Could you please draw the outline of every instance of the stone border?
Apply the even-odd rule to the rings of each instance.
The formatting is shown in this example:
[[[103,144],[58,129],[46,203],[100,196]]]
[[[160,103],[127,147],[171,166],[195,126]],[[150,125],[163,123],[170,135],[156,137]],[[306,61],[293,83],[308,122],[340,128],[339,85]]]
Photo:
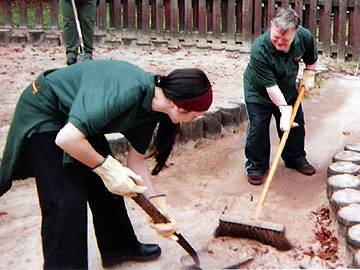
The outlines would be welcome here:
[[[197,141],[203,138],[214,139],[218,139],[224,131],[226,132],[235,133],[239,131],[239,128],[242,123],[247,120],[247,116],[245,104],[243,103],[229,102],[221,107],[211,107],[210,110],[200,117],[197,118],[193,121],[186,123],[182,123],[180,126],[180,133],[176,139],[176,143],[185,143],[191,141]],[[119,133],[115,133],[113,134],[107,134],[106,136],[108,140],[114,156],[118,157],[125,154],[129,149],[129,143],[123,135]]]
[[[359,163],[360,149],[360,143],[353,143],[345,145],[344,150],[335,154],[332,159],[333,163],[329,165],[328,169],[327,188],[327,196],[330,203],[330,207],[338,223],[338,235],[345,244],[348,263],[348,267],[356,268],[360,269],[360,167]]]

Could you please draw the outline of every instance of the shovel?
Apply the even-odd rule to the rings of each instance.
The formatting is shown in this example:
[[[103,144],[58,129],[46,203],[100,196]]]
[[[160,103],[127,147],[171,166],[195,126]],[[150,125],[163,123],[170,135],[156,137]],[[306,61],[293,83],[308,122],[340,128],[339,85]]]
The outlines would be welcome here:
[[[172,235],[175,235],[177,239],[177,243],[189,254],[181,258],[181,263],[189,269],[230,269],[241,265],[253,259],[252,257],[245,258],[237,263],[232,263],[231,266],[225,267],[219,267],[219,262],[209,256],[205,256],[201,258],[201,263],[197,252],[181,234],[176,232]],[[142,194],[138,193],[137,195],[131,198],[153,219],[154,223],[168,223],[169,221],[146,197]]]

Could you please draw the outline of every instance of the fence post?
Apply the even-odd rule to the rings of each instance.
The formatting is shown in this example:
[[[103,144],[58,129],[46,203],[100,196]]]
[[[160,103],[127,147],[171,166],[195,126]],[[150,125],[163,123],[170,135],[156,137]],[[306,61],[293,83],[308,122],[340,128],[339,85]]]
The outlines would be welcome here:
[[[263,19],[262,11],[261,0],[254,0],[254,37],[256,37],[260,35],[261,34],[262,26],[262,17]]]
[[[358,59],[360,56],[360,28],[359,30],[358,25],[359,24],[354,22],[357,21],[358,23],[358,18],[360,17],[360,0],[354,0],[354,4],[353,19],[353,26],[350,30],[349,28],[349,33],[351,33],[352,37],[353,53],[352,51],[353,61],[358,61]]]
[[[230,44],[234,45],[235,43],[235,31],[234,27],[235,19],[235,0],[228,0],[227,7],[227,40],[228,44]]]
[[[50,29],[58,29],[58,5],[57,0],[50,0],[50,8],[51,22]]]
[[[192,40],[192,31],[193,13],[191,0],[185,0],[184,3],[184,39],[185,41],[183,45],[189,47],[193,46],[194,44]]]
[[[323,53],[328,56],[332,55],[331,54],[331,14],[332,2],[333,1],[329,0],[328,1],[324,1],[324,3],[322,7],[320,7],[320,20],[319,33],[319,37],[318,41],[320,44],[322,48]]]
[[[134,41],[136,40],[135,27],[135,0],[124,0],[124,8],[123,6],[124,12],[124,27],[125,27],[123,32],[124,34],[122,38],[123,44],[126,45],[133,45]]]
[[[250,45],[252,37],[252,19],[253,21],[252,10],[253,6],[252,5],[252,1],[250,0],[243,0],[243,4],[242,15],[243,13],[242,20],[242,35],[244,43],[245,44]]]
[[[302,25],[304,23],[303,20],[303,0],[296,0],[295,3],[295,9],[299,16],[301,20]]]
[[[207,16],[206,5],[206,0],[198,0],[198,12],[197,16],[198,20],[198,36],[199,42],[198,46],[205,46],[206,42],[207,44],[206,37],[206,31],[207,19],[206,14]]]
[[[309,29],[312,33],[315,40],[317,40],[317,30],[316,32],[317,26],[317,0],[310,0],[309,11]]]
[[[212,39],[213,43],[220,43],[221,41],[221,0],[213,0],[212,20],[212,33],[213,31]]]
[[[43,28],[43,5],[42,0],[36,0],[34,1],[35,15],[35,27],[36,29],[40,29]]]
[[[340,61],[345,61],[346,51],[345,45],[346,39],[345,41],[346,29],[347,9],[347,0],[342,0],[340,1],[339,2],[339,15],[338,34],[338,40],[337,59]]]
[[[113,0],[113,26],[115,30],[120,31],[121,29],[121,0]]]
[[[20,11],[20,17],[19,28],[22,29],[26,29],[28,27],[27,24],[28,19],[27,12],[27,7],[28,5],[26,1],[24,0],[18,2]]]

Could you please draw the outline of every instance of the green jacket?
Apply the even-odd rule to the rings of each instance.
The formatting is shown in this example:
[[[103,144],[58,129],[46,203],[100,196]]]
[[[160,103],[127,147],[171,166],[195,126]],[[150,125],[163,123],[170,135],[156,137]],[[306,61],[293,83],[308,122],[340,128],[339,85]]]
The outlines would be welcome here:
[[[253,43],[250,54],[250,60],[244,73],[244,87],[245,101],[248,103],[256,103],[266,105],[273,105],[267,93],[266,88],[277,84],[281,90],[288,104],[293,104],[297,97],[296,80],[298,72],[300,59],[303,59],[304,63],[308,65],[315,63],[318,57],[316,45],[311,33],[308,29],[300,26],[288,52],[287,53],[278,51],[271,43],[269,30],[257,38]]]
[[[31,170],[24,167],[24,162],[20,162],[22,146],[25,139],[36,133],[60,130],[67,122],[71,123],[89,138],[103,135],[107,133],[119,132],[123,133],[133,147],[140,153],[145,153],[151,141],[153,133],[157,123],[164,114],[152,112],[151,108],[154,91],[154,74],[146,72],[139,68],[126,62],[110,60],[97,60],[86,62],[60,69],[46,71],[24,90],[18,102],[8,135],[0,168],[0,196],[11,187],[11,180],[18,179],[24,179],[32,176]],[[64,153],[64,164],[74,162],[71,157]]]

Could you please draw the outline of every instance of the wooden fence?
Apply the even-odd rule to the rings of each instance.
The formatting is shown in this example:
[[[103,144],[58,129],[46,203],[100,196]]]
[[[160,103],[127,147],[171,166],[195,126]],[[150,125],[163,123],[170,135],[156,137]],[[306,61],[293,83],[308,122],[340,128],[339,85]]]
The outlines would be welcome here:
[[[118,43],[124,45],[134,44],[148,46],[156,45],[177,46],[233,50],[247,50],[254,38],[267,29],[270,20],[274,14],[277,7],[284,6],[290,6],[298,12],[302,19],[302,24],[310,29],[316,38],[320,52],[326,55],[336,55],[338,60],[352,59],[358,60],[360,47],[360,0],[269,0],[265,1],[257,0],[99,0],[97,11],[96,30],[95,37],[97,42]],[[50,41],[61,42],[61,31],[62,19],[57,0],[0,0],[0,42],[29,42]],[[33,23],[28,17],[33,12]],[[17,24],[13,22],[17,17]]]

